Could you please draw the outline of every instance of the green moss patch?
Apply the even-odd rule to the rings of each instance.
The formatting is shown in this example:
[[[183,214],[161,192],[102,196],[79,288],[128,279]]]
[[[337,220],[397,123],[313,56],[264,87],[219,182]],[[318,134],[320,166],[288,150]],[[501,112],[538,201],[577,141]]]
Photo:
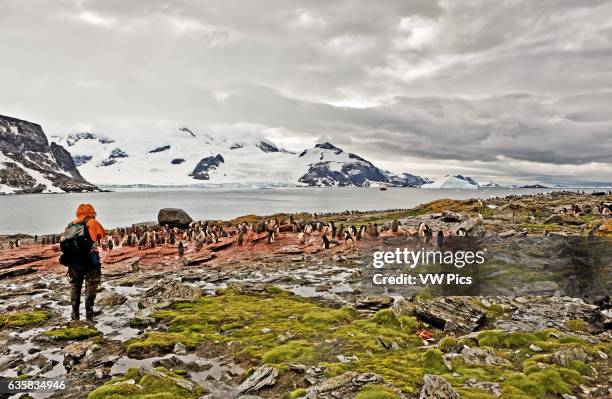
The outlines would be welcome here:
[[[303,388],[299,388],[289,393],[289,399],[295,399],[300,398],[306,396],[307,392],[307,390]]]
[[[13,311],[0,314],[0,328],[14,328],[37,325],[41,324],[48,320],[51,316],[51,312],[39,310],[34,310],[32,311]]]
[[[584,381],[584,375],[592,370],[589,365],[576,363],[564,368],[551,364],[551,351],[567,346],[578,345],[588,348],[587,344],[578,338],[560,335],[557,330],[546,330],[527,333],[491,330],[482,332],[469,344],[493,348],[497,354],[510,360],[509,366],[466,366],[459,358],[453,359],[452,370],[448,370],[443,360],[444,353],[465,340],[451,337],[444,338],[438,348],[423,348],[423,342],[414,333],[421,323],[413,317],[405,316],[396,317],[390,309],[381,310],[370,316],[358,314],[352,307],[332,308],[282,291],[269,289],[258,293],[227,289],[215,296],[203,297],[192,303],[178,303],[167,309],[157,311],[153,316],[168,326],[168,331],[152,331],[125,343],[127,351],[131,357],[143,357],[155,352],[165,353],[171,351],[175,344],[180,342],[188,348],[194,348],[201,344],[212,345],[237,359],[256,364],[266,363],[285,371],[293,364],[325,366],[325,375],[331,377],[349,371],[360,373],[373,372],[382,376],[386,382],[411,395],[418,394],[425,373],[442,375],[466,398],[486,397],[487,393],[477,389],[464,387],[464,382],[470,378],[499,383],[507,398],[545,398],[549,395],[564,393]],[[396,393],[382,386],[374,386],[360,392],[358,398],[393,398]],[[545,351],[539,354],[528,348],[533,343]],[[351,358],[343,364],[338,358],[339,354]],[[304,392],[298,389],[288,394],[294,397]]]
[[[167,377],[160,376],[156,376],[146,373],[140,375],[138,369],[131,369],[122,377],[113,379],[90,393],[86,399],[193,399],[201,397],[204,392],[200,387],[194,384],[194,390],[191,391],[180,386],[176,381],[184,378],[174,373],[163,370]]]
[[[54,329],[47,331],[43,332],[43,334],[58,340],[82,340],[101,335],[100,331],[94,328],[85,326],[79,326],[75,327],[67,327]]]
[[[361,390],[355,397],[355,399],[399,399],[399,396],[396,392],[389,388],[381,385],[365,385]]]

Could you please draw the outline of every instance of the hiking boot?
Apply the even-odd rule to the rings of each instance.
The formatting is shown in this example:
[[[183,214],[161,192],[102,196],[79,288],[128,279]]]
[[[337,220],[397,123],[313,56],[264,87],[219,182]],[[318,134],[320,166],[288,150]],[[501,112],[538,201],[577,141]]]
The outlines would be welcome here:
[[[86,320],[89,321],[93,321],[94,317],[99,315],[102,314],[102,311],[98,310],[88,309],[86,309]]]
[[[71,320],[79,320],[80,318],[79,310],[79,306],[78,305],[74,306],[73,304],[72,309],[71,316]]]

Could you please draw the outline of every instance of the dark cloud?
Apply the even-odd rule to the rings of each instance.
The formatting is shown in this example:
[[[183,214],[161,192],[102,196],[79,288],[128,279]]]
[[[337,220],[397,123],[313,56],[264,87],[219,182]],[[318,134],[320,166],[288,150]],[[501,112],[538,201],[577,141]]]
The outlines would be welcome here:
[[[612,27],[612,2],[547,0],[537,1],[456,2],[423,0],[341,1],[306,0],[298,3],[281,0],[242,1],[234,0],[197,2],[186,0],[86,0],[34,1],[0,0],[0,46],[2,52],[0,112],[39,122],[52,134],[64,134],[83,129],[93,129],[112,136],[162,136],[182,125],[243,132],[246,125],[262,131],[283,131],[276,136],[283,144],[296,147],[327,138],[397,171],[412,170],[431,175],[466,171],[482,178],[584,181],[608,181],[612,154]]]

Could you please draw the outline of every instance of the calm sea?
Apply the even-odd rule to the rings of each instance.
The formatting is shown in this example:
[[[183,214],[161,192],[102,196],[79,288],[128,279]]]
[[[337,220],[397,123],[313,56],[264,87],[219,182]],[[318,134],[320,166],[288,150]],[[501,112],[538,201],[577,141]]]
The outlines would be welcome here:
[[[79,203],[92,203],[97,210],[98,218],[105,227],[127,226],[136,223],[156,220],[159,209],[166,207],[184,208],[195,220],[212,219],[228,219],[247,214],[267,215],[280,212],[320,212],[354,210],[378,210],[394,208],[408,208],[440,198],[466,199],[552,191],[545,189],[519,189],[497,188],[473,190],[430,189],[408,188],[389,188],[386,192],[375,188],[282,188],[260,189],[185,188],[163,189],[159,188],[141,189],[120,189],[107,193],[46,194],[7,196],[0,196],[0,234],[13,234],[18,233],[41,234],[60,232],[73,217]]]

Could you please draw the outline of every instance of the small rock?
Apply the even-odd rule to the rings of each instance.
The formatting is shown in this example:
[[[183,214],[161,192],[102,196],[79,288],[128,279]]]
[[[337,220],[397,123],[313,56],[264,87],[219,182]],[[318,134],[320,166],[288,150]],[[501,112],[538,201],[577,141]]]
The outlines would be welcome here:
[[[457,297],[441,297],[428,300],[417,300],[414,305],[414,310],[418,318],[434,325],[444,328],[448,331],[456,331],[464,333],[468,333],[475,330],[481,324],[485,317],[485,311],[472,303],[469,299]]]
[[[474,378],[470,378],[464,382],[464,386],[467,387],[476,388],[491,392],[494,397],[498,398],[502,396],[502,391],[500,385],[497,383],[482,381],[478,380]]]
[[[280,343],[284,343],[292,339],[295,335],[290,332],[284,332],[286,333],[279,334],[277,337],[277,341]]]
[[[79,341],[70,344],[62,349],[62,351],[65,355],[64,363],[70,362],[70,364],[78,363],[80,359],[84,357],[88,349],[92,344],[90,341]]]
[[[196,300],[202,295],[202,291],[200,288],[188,285],[173,280],[171,281],[161,281],[157,283],[143,294],[139,302],[139,307],[150,309],[158,309],[166,307],[175,302],[180,302],[184,301],[191,302]]]
[[[565,367],[569,365],[571,361],[578,360],[582,361],[586,363],[590,360],[589,356],[582,348],[578,347],[572,347],[574,348],[563,349],[552,354],[552,359],[553,363]]]
[[[489,349],[465,347],[460,354],[466,365],[471,366],[496,366],[511,367],[512,365],[508,360],[501,357],[496,354],[493,350]]]
[[[187,353],[187,349],[185,345],[179,342],[180,343],[176,343],[174,347],[173,352],[178,355],[183,355]]]
[[[384,295],[374,295],[372,296],[368,296],[365,298],[357,300],[356,308],[361,309],[367,309],[378,310],[391,307],[393,305],[394,301],[393,297]]]
[[[603,360],[607,360],[608,359],[608,355],[604,352],[600,350],[597,350],[597,353],[599,357]]]
[[[272,330],[269,328],[263,328],[259,331],[263,334],[267,334],[271,332]]]
[[[383,378],[374,373],[370,373],[358,374],[354,372],[344,372],[346,373],[330,378],[326,379],[309,388],[305,399],[319,399],[354,398],[364,385],[373,384],[379,384],[383,383]]]
[[[155,369],[150,369],[145,371],[142,367],[140,373],[141,375],[148,374],[154,377],[161,378],[169,379],[173,381],[176,385],[189,391],[193,393],[195,389],[195,385],[193,382],[186,380],[172,377],[165,373]]]
[[[459,399],[459,395],[456,393],[452,387],[442,376],[436,375],[425,374],[423,378],[424,383],[422,387],[420,392],[419,399]]]
[[[337,355],[337,359],[342,363],[347,363],[354,362],[358,361],[358,357],[354,355],[351,356]]]
[[[464,216],[458,213],[450,211],[443,211],[442,214],[441,219],[446,222],[462,222],[465,218]]]
[[[541,352],[543,349],[538,346],[534,344],[531,344],[529,347],[529,349],[535,352]]]
[[[267,365],[262,365],[253,372],[238,388],[239,393],[255,392],[265,387],[271,386],[276,384],[277,379],[279,375],[279,370],[275,368],[271,367]]]
[[[121,305],[127,301],[127,297],[123,296],[123,295],[112,292],[104,292],[99,295],[99,297],[96,302],[97,305],[103,307],[112,307]]]
[[[326,367],[322,366],[313,366],[309,368],[306,371],[305,379],[309,384],[314,385],[321,381],[324,377],[324,373],[326,369]]]

